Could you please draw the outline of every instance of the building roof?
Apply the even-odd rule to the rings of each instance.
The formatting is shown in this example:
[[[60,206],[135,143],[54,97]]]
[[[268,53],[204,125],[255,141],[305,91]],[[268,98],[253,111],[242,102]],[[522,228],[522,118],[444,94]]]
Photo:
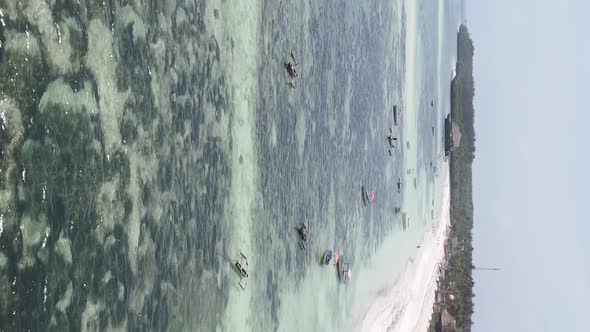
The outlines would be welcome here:
[[[453,147],[455,147],[459,146],[461,137],[461,133],[460,128],[454,121],[452,124],[452,133],[453,143]]]
[[[443,330],[447,329],[456,328],[456,320],[451,316],[447,310],[448,309],[444,309],[441,313],[441,318],[442,326]]]

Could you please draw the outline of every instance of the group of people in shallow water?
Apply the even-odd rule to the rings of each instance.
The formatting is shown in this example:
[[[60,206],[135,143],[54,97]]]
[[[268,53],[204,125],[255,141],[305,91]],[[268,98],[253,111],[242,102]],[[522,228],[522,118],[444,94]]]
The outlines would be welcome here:
[[[238,284],[241,289],[245,291],[247,286],[247,279],[249,275],[247,271],[248,264],[247,257],[240,251],[240,258],[234,260],[233,264],[239,274],[240,278]],[[308,228],[304,222],[297,230],[300,238],[300,246],[302,249],[306,249],[308,237]]]
[[[395,148],[394,142],[397,141],[397,137],[394,137],[393,134],[392,128],[389,128],[389,133],[387,137],[388,142],[390,147],[388,150],[390,156],[393,156],[392,149],[396,149]]]
[[[297,66],[298,64],[292,52],[290,52],[290,60],[284,63],[286,69],[291,79],[294,79],[288,83],[291,88],[295,88],[296,86],[293,80],[299,78],[299,74],[297,70]],[[304,222],[297,230],[300,240],[300,246],[302,249],[306,249],[308,237],[308,227]],[[247,278],[248,274],[245,268],[248,265],[246,257],[241,253],[241,259],[234,262],[235,266],[239,272],[242,279]],[[396,148],[394,143],[398,140],[393,134],[392,128],[389,128],[389,132],[387,136],[389,147],[388,151],[390,156],[394,155],[391,150]],[[369,202],[374,202],[375,198],[375,194],[372,190],[370,197],[368,192],[363,188],[363,199]],[[401,178],[398,178],[397,183],[397,188],[399,194],[401,191]],[[395,211],[397,213],[401,212],[400,208],[396,206]],[[240,284],[243,290],[245,290],[245,285]],[[396,111],[393,116],[397,116]],[[420,246],[416,247],[420,249]],[[409,217],[408,222],[409,224]]]
[[[395,144],[393,143],[397,141],[397,137],[394,137],[392,128],[389,128],[389,132],[387,136],[388,143],[390,148],[388,150],[390,156],[392,156],[392,149],[395,149]],[[402,182],[401,177],[398,177],[397,182],[397,192],[401,194],[401,188]],[[399,213],[401,209],[398,207],[395,208],[395,213]],[[395,111],[394,113],[394,117],[397,116]],[[394,110],[397,111],[396,107],[394,107]]]

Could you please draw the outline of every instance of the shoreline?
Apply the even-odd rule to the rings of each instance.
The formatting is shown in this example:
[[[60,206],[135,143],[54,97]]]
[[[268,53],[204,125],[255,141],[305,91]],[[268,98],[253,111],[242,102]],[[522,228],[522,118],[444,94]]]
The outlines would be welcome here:
[[[444,258],[444,241],[447,235],[447,230],[450,225],[450,186],[449,169],[447,164],[445,172],[442,203],[437,220],[432,226],[431,230],[427,232],[422,236],[421,247],[413,259],[409,259],[404,270],[394,279],[397,280],[392,287],[384,289],[378,294],[360,322],[353,329],[357,331],[426,331],[429,325],[435,299],[435,291],[437,287],[437,280],[439,276],[438,267]]]

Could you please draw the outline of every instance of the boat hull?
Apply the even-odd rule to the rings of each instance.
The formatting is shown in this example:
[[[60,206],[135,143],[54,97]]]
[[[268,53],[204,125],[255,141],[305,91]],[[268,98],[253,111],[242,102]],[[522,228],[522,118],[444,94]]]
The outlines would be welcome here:
[[[322,263],[326,265],[330,264],[331,260],[332,260],[333,254],[332,250],[327,250],[322,259]]]

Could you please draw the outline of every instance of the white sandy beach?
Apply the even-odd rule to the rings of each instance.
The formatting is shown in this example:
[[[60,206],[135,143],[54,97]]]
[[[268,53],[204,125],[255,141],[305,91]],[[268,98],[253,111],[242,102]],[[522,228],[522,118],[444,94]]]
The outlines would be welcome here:
[[[410,259],[404,271],[398,276],[398,280],[394,286],[379,293],[360,322],[356,326],[357,331],[426,331],[431,317],[438,275],[438,265],[443,260],[444,252],[444,241],[447,235],[447,230],[450,223],[450,187],[448,166],[445,173],[442,202],[438,217],[433,224],[431,230],[425,232],[419,248],[414,259]]]

